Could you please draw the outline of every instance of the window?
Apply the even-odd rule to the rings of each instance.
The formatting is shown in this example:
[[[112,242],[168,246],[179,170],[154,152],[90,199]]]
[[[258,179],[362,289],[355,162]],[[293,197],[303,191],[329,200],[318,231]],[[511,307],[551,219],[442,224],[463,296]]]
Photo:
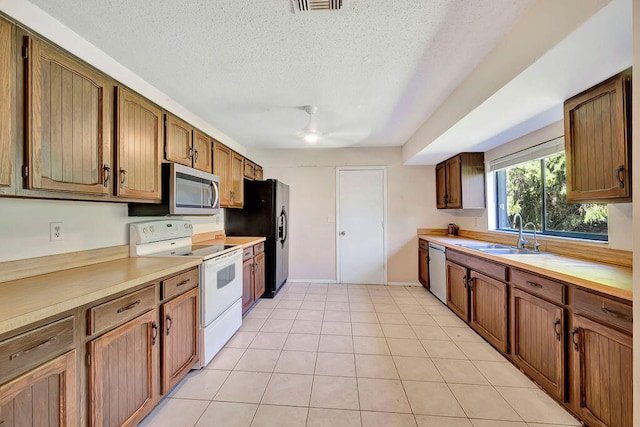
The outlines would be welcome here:
[[[566,204],[566,197],[565,152],[561,152],[547,155],[540,159],[530,160],[495,170],[496,196],[496,228],[500,230],[511,230],[516,229],[513,219],[515,214],[520,213],[524,223],[532,222],[541,234],[600,240],[608,240],[607,228],[608,204]]]

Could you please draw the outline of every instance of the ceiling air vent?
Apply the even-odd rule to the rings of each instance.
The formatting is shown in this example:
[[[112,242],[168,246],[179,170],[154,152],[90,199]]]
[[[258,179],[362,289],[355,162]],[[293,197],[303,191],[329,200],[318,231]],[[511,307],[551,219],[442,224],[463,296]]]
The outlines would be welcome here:
[[[330,10],[338,10],[342,9],[343,5],[343,0],[297,0],[298,7],[301,12],[307,11]]]

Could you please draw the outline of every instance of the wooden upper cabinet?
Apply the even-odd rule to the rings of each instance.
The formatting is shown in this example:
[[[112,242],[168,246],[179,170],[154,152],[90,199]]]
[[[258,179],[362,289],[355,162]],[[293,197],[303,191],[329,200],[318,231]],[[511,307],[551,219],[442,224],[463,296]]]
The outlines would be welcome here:
[[[12,112],[13,98],[13,87],[14,89],[12,74],[13,55],[12,54],[14,27],[7,21],[0,19],[0,98],[3,102],[0,102],[0,187],[10,187],[12,184],[11,174],[12,170],[12,138],[12,134],[13,116]]]
[[[573,370],[571,374],[574,399],[573,405],[574,409],[586,424],[592,426],[610,426],[631,427],[633,423],[633,399],[632,374],[633,368],[632,345],[632,337],[607,326],[580,316],[574,315],[570,346],[573,357]]]
[[[234,151],[232,154],[231,177],[231,207],[235,207],[242,208],[244,204],[244,157]]]
[[[263,180],[263,168],[260,166],[256,165],[255,174],[255,180]]]
[[[436,206],[440,209],[479,209],[485,207],[485,190],[484,157],[484,153],[477,153],[469,152],[457,155],[441,163],[436,166]]]
[[[231,162],[232,154],[231,149],[216,141],[214,143],[214,174],[220,177],[220,207],[229,207],[231,204]]]
[[[194,129],[193,134],[193,166],[194,168],[205,172],[212,173],[213,169],[212,154],[213,156],[212,143],[211,139],[205,134]]]
[[[161,179],[160,175],[161,153],[161,120],[162,114],[159,108],[139,95],[122,87],[116,87],[115,161],[117,178],[115,188],[115,195],[145,200],[161,200]]]
[[[255,180],[256,169],[256,164],[247,159],[245,159],[244,166],[244,178],[251,180]]]
[[[567,199],[568,203],[609,202],[626,202],[631,201],[631,105],[630,89],[631,85],[631,71],[627,70],[586,91],[575,96],[566,101],[564,107]]]
[[[62,426],[69,427],[84,424],[77,421],[77,403],[78,397],[76,385],[76,351],[73,350],[50,361],[38,367],[11,381],[0,386],[0,426],[5,427],[45,426],[52,427]]]
[[[193,154],[192,132],[192,128],[189,124],[170,114],[165,114],[165,160],[191,167]]]
[[[521,369],[541,386],[552,396],[561,402],[565,401],[565,320],[564,309],[518,289],[513,288],[511,294],[511,351],[512,359]]]
[[[436,166],[436,205],[438,209],[443,209],[447,207],[447,189],[446,172],[445,163],[443,162]]]
[[[24,44],[26,56],[25,70],[26,104],[26,154],[25,187],[29,189],[99,195],[109,195],[112,179],[110,141],[111,107],[112,90],[108,80],[95,70],[55,48],[30,37],[25,37]]]

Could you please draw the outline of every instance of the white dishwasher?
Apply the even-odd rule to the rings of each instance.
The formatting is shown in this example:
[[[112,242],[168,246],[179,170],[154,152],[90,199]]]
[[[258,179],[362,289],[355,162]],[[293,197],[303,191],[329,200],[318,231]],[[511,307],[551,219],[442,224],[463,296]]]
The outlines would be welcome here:
[[[446,284],[446,264],[445,247],[440,245],[429,242],[429,273],[430,291],[440,300],[445,304],[447,303]]]

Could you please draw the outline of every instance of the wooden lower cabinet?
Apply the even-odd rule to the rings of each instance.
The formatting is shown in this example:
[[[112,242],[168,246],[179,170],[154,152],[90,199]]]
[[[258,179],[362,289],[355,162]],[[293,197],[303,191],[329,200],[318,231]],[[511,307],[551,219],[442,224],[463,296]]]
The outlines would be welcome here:
[[[91,426],[134,426],[151,410],[158,400],[158,351],[159,346],[158,315],[157,309],[153,309],[89,342],[88,349],[90,360],[89,386],[90,420]]]
[[[508,285],[500,281],[488,277],[471,270],[470,275],[471,280],[470,289],[470,325],[492,345],[504,353],[508,353],[508,335],[507,331],[508,315]]]
[[[631,336],[612,328],[575,314],[572,319],[570,350],[573,360],[573,370],[571,374],[573,397],[573,409],[588,425],[601,427],[608,426],[624,427],[633,425],[632,373],[633,365]]]
[[[260,243],[244,249],[243,276],[243,290],[242,303],[243,313],[247,311],[264,293],[266,284],[264,243]]]
[[[418,263],[419,267],[419,281],[425,289],[429,289],[429,256],[428,249],[422,247],[422,241],[421,241],[419,249]]]
[[[553,397],[561,402],[565,402],[565,312],[563,308],[514,287],[511,293],[511,355],[513,362],[542,387]]]
[[[447,260],[446,264],[447,290],[447,305],[451,310],[465,321],[469,322],[469,300],[467,268],[451,262]]]
[[[196,287],[187,292],[176,297],[162,305],[162,316],[163,330],[161,370],[161,382],[163,395],[170,391],[190,370],[199,359],[199,302],[198,295],[200,290]]]
[[[72,427],[76,426],[78,396],[76,392],[76,351],[72,350],[30,371],[7,383],[0,386],[0,426],[4,427],[55,426],[65,426]]]

